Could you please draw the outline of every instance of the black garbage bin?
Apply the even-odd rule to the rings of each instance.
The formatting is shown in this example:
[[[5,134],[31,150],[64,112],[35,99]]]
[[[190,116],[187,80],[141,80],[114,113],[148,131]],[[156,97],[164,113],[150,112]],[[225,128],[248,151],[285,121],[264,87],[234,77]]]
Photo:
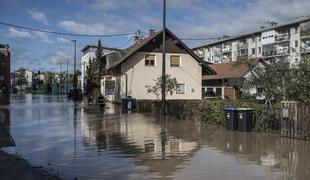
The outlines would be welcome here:
[[[136,99],[131,97],[132,96],[129,96],[125,98],[122,98],[122,110],[123,112],[132,111],[135,109],[135,105]]]
[[[238,130],[238,124],[237,113],[237,109],[235,108],[225,108],[226,125],[226,130]]]
[[[238,130],[241,132],[251,132],[254,126],[254,109],[248,108],[239,108],[237,109],[238,115]]]

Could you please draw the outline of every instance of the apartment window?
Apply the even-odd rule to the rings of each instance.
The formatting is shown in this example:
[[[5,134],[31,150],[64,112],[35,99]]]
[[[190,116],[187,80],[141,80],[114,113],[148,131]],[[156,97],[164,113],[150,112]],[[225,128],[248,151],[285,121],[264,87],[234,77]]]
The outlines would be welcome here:
[[[298,47],[298,41],[296,39],[295,43],[295,47]]]
[[[176,87],[176,94],[185,94],[185,84],[177,84]]]
[[[255,55],[255,48],[252,48],[252,55]]]
[[[180,67],[180,56],[177,56],[173,55],[171,56],[170,57],[170,66],[173,67]]]
[[[146,54],[145,57],[145,66],[155,66],[155,55],[150,54]]]
[[[255,37],[252,37],[252,42],[255,42]]]
[[[261,52],[261,47],[258,47],[258,50],[260,54]]]
[[[298,27],[295,27],[295,33],[298,33]]]
[[[298,61],[298,58],[295,58],[295,62],[297,65]]]

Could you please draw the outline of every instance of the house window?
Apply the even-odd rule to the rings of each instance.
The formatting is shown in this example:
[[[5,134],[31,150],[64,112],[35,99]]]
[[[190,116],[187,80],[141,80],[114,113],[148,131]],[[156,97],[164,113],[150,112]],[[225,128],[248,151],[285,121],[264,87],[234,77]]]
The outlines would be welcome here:
[[[260,54],[261,52],[261,47],[258,47],[258,50]]]
[[[216,88],[216,96],[221,97],[222,95],[222,88]]]
[[[298,41],[296,39],[295,43],[295,47],[298,47]]]
[[[170,57],[170,66],[173,67],[180,67],[180,56],[177,56],[173,55],[171,56]]]
[[[176,87],[176,94],[185,94],[185,84],[177,84]]]
[[[263,88],[259,88],[258,86],[257,91],[257,93],[260,94],[263,92]]]
[[[155,66],[155,55],[150,54],[146,54],[145,57],[145,66]]]
[[[105,83],[105,95],[114,95],[115,89],[115,81],[113,80],[106,80]]]
[[[252,55],[255,55],[255,48],[252,48]]]
[[[298,27],[295,27],[295,33],[298,33]]]

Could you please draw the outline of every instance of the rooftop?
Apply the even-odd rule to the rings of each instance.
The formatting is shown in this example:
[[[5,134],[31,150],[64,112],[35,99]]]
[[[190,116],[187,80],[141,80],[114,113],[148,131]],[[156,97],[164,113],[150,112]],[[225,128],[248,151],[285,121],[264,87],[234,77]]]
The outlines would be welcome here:
[[[250,70],[251,66],[255,65],[258,62],[257,59],[252,59],[248,61],[241,61],[243,62],[237,61],[233,61],[228,63],[214,64],[210,64],[209,67],[213,69],[216,73],[217,74],[211,75],[206,75],[201,78],[204,80],[213,80],[226,79],[241,78],[245,76]]]
[[[305,22],[310,21],[310,17],[308,17],[300,20],[294,21],[288,23],[282,24],[275,26],[267,28],[260,29],[260,30],[247,33],[239,35],[233,36],[231,36],[227,38],[218,40],[218,41],[213,42],[200,46],[193,48],[193,50],[194,50],[205,47],[212,45],[219,44],[225,42],[235,40],[244,37],[253,36],[251,35],[257,34],[274,29],[282,28],[288,26],[290,26]]]

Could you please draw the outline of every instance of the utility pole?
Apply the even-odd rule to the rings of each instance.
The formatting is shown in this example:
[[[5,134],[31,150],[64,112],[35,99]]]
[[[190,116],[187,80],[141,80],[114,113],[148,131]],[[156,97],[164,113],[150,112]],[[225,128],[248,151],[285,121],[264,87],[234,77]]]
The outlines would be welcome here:
[[[165,98],[166,92],[165,94],[166,84],[166,59],[165,55],[166,55],[165,49],[166,33],[166,0],[163,0],[163,34],[162,55],[162,90],[161,95],[162,93],[161,111],[162,115],[165,116],[165,103],[166,96]]]
[[[83,82],[83,93],[86,94],[85,92],[86,88],[85,86],[86,86],[85,80],[86,76],[86,69],[85,65],[86,65],[84,60],[83,65],[83,75],[84,73]]]
[[[68,70],[68,58],[67,60],[67,65],[66,78],[66,94],[68,95],[69,84],[68,77],[69,77]]]
[[[74,42],[74,78],[73,76],[74,80],[73,78],[74,82],[73,81],[74,85],[74,89],[73,96],[75,102],[76,100],[77,96],[76,98],[77,85],[77,81],[76,66],[76,40],[72,40],[70,41]]]

